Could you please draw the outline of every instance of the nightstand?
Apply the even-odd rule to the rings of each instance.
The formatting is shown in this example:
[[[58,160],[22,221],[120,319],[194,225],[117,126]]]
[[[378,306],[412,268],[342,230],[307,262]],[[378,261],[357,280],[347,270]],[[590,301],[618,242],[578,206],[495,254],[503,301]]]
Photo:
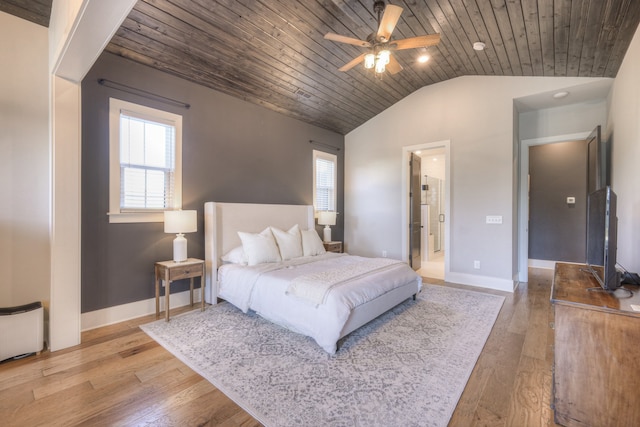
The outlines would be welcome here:
[[[165,291],[165,319],[169,322],[170,304],[170,285],[172,281],[183,279],[190,278],[190,303],[193,307],[194,277],[200,277],[201,287],[201,312],[205,307],[204,290],[205,292],[205,265],[204,260],[189,258],[185,262],[165,261],[155,263],[155,286],[156,308],[156,319],[159,314],[160,281],[164,281]]]
[[[340,241],[333,241],[329,242],[323,242],[324,247],[327,252],[343,253],[342,252],[342,242]]]

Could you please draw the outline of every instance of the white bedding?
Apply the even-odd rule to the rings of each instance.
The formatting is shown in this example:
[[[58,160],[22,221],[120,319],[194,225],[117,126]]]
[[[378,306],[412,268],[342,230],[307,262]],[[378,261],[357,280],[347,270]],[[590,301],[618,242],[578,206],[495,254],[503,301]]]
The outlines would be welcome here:
[[[421,278],[405,263],[399,262],[384,266],[367,275],[356,275],[345,281],[335,282],[320,305],[287,292],[290,283],[294,278],[330,270],[339,270],[346,266],[361,264],[366,258],[343,254],[328,253],[321,255],[297,258],[277,263],[268,263],[251,266],[235,264],[225,264],[218,268],[218,295],[244,311],[253,310],[266,319],[292,330],[311,337],[326,351],[331,354],[335,353],[338,340],[352,309],[407,283],[416,283],[419,290],[421,286]]]

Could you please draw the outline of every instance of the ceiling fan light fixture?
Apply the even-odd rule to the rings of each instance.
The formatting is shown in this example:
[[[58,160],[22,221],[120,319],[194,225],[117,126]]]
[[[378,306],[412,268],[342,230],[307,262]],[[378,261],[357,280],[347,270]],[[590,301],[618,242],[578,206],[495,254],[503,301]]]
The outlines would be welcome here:
[[[377,74],[381,74],[385,72],[386,66],[385,68],[386,64],[382,61],[378,60],[375,65],[375,73]]]
[[[425,54],[423,54],[419,56],[417,60],[418,60],[419,63],[424,63],[428,62],[430,58],[429,55]]]
[[[375,65],[376,59],[374,54],[373,53],[369,53],[364,56],[364,65],[365,69],[370,69],[374,67]]]
[[[386,65],[389,63],[390,59],[390,51],[385,49],[386,50],[381,50],[378,54],[378,62],[380,62]]]

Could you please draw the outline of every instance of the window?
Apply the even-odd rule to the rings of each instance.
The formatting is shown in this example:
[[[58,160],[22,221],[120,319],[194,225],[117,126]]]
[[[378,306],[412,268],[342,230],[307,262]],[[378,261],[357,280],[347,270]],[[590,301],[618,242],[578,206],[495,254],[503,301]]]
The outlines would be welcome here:
[[[182,117],[175,114],[111,98],[110,103],[110,207],[109,218],[110,222],[162,222],[164,210],[181,209],[181,149]]]
[[[314,149],[313,154],[314,193],[313,191],[314,203],[314,207],[316,211],[336,211],[336,201],[337,197],[336,193],[337,171],[337,157],[338,156],[315,150]]]

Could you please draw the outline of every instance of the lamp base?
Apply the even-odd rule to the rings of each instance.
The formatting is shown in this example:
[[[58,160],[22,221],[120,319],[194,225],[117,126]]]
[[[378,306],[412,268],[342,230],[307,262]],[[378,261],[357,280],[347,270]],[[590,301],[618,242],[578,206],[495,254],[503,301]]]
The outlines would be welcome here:
[[[326,225],[324,229],[323,230],[323,241],[326,243],[331,242],[331,229],[329,225]]]
[[[173,241],[173,258],[174,262],[183,262],[187,260],[187,239],[185,238],[183,233],[178,233]]]

